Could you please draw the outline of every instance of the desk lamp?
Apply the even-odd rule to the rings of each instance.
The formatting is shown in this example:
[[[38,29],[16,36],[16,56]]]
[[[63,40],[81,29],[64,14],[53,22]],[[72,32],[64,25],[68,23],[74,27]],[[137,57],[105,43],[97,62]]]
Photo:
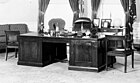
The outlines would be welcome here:
[[[82,17],[80,18],[74,22],[75,24],[80,23],[81,26],[78,30],[82,31],[84,29],[90,29],[90,27],[84,27],[84,23],[88,23],[91,24],[91,20],[88,18]]]
[[[74,26],[75,25],[73,29],[73,31],[78,31],[78,33],[83,33],[85,29],[86,30],[90,30],[91,26],[91,20],[89,18],[85,17],[82,17],[80,18],[74,22]],[[86,26],[85,27],[85,25],[86,25]]]

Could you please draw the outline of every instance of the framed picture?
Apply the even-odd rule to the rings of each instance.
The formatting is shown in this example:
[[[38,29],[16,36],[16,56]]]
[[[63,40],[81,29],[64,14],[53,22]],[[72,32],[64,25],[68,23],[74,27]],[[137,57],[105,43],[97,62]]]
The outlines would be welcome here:
[[[112,20],[110,19],[102,19],[101,22],[101,28],[110,28]]]
[[[93,18],[93,22],[94,26],[99,27],[100,21],[100,19],[99,18],[95,18],[94,20]]]

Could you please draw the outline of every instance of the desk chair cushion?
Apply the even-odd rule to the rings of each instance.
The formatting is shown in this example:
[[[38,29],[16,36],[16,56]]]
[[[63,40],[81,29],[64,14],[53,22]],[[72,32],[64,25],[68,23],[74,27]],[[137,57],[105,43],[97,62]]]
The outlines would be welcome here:
[[[11,47],[12,48],[11,46],[13,46],[14,49],[14,46],[18,46],[19,43],[17,42],[10,42],[7,47]]]
[[[112,56],[121,56],[119,57],[123,56],[121,57],[127,56],[132,54],[132,51],[130,50],[126,50],[128,51],[111,51],[107,52],[107,55]]]

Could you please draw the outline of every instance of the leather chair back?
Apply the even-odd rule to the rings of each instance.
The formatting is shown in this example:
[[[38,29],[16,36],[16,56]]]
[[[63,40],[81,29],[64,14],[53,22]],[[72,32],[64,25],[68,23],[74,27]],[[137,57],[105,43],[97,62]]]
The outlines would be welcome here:
[[[49,27],[50,30],[54,30],[55,29],[55,27],[59,27],[59,30],[63,30],[65,28],[65,21],[63,19],[60,18],[53,18],[53,19],[51,19],[48,23]],[[55,27],[54,27],[55,26]]]

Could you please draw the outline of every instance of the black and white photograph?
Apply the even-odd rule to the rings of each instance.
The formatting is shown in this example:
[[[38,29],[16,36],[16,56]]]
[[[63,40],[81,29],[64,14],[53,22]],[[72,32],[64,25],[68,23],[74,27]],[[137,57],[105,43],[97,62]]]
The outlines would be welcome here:
[[[139,83],[140,81],[140,0],[0,0],[0,83]]]

